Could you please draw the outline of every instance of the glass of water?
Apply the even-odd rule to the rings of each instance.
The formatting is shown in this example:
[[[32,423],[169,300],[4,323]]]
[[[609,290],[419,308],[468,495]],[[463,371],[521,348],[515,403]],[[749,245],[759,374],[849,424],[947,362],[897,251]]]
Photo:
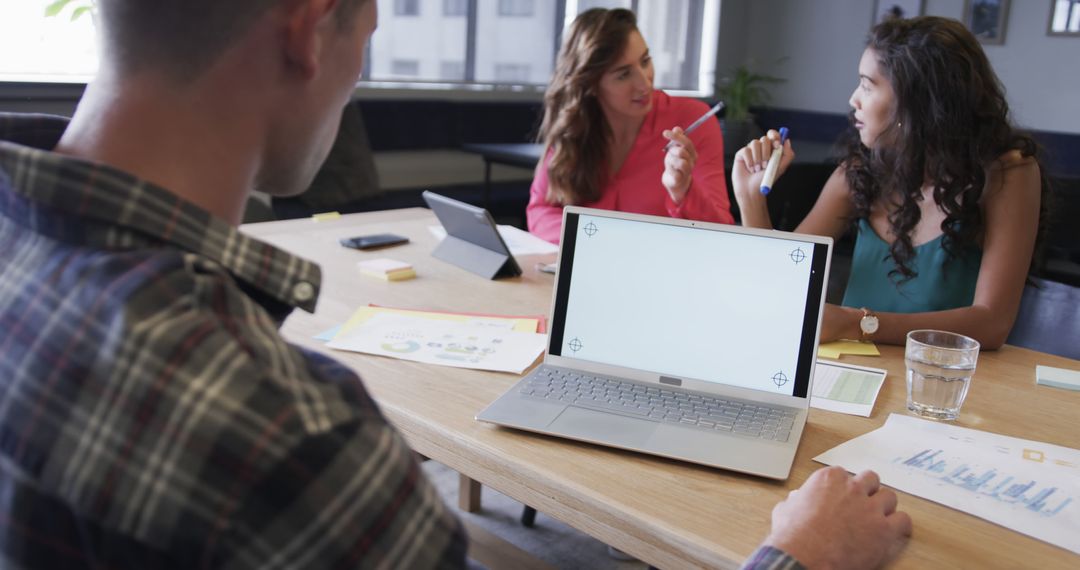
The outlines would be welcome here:
[[[907,409],[917,416],[940,420],[955,420],[966,397],[976,365],[980,344],[972,338],[954,333],[934,330],[914,330],[907,334],[905,357],[907,372]]]

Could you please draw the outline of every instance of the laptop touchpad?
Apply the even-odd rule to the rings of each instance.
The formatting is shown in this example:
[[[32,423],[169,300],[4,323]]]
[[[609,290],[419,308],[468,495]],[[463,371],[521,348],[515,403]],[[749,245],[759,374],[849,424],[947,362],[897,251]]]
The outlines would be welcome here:
[[[594,441],[598,440],[612,445],[641,448],[651,435],[660,425],[656,423],[623,416],[569,406],[546,427],[549,431],[571,437]]]

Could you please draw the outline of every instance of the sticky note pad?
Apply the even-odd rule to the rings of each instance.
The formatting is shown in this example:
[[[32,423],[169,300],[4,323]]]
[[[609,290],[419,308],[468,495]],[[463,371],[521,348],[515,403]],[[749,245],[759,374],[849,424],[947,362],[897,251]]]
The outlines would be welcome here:
[[[337,219],[341,217],[340,213],[336,211],[327,212],[319,213],[312,215],[312,219],[317,222],[330,220]]]
[[[824,343],[819,346],[818,357],[838,359],[843,354],[867,356],[881,356],[875,344],[871,342],[849,341],[835,341],[828,343]]]
[[[363,274],[390,281],[399,281],[413,278],[417,275],[410,263],[386,258],[377,259],[358,262],[358,266]]]
[[[1080,370],[1071,370],[1039,365],[1036,365],[1036,383],[1040,385],[1076,391],[1080,391]]]

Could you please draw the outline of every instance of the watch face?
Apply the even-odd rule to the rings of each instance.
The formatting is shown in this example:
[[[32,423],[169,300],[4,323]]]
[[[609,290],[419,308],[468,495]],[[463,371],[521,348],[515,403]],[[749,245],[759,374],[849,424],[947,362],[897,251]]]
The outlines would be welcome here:
[[[863,333],[868,334],[874,334],[878,329],[879,325],[879,321],[877,317],[872,315],[865,315],[860,322],[860,327]]]

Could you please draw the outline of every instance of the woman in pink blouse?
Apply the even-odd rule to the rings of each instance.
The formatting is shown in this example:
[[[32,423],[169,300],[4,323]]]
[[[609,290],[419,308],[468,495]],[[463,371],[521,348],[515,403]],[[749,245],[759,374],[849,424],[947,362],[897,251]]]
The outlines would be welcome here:
[[[547,148],[533,178],[527,212],[529,231],[556,244],[560,238],[563,205],[574,205],[733,224],[725,182],[722,137],[718,122],[710,119],[688,136],[681,129],[708,111],[708,105],[692,99],[673,97],[653,88],[654,70],[648,48],[637,28],[635,15],[626,9],[592,9],[578,15],[561,50],[552,80],[545,95],[545,112],[539,135]],[[668,141],[674,142],[667,152],[663,150]]]

